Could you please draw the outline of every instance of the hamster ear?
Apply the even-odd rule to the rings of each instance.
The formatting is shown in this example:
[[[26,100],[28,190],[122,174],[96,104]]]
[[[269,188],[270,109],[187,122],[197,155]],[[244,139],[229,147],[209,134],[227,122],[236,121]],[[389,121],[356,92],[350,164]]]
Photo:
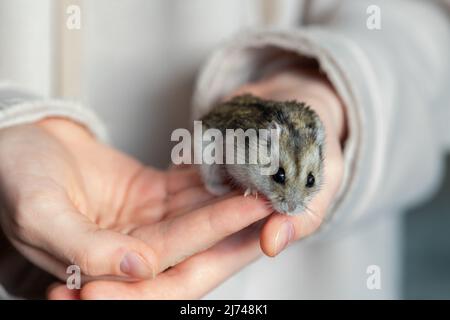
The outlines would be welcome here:
[[[272,134],[272,130],[276,130],[276,132],[275,133],[279,141],[282,132],[283,130],[281,126],[275,121],[271,121],[267,126],[265,130],[263,130],[265,134],[260,134],[259,138],[261,139],[260,141],[264,143],[271,143]]]
[[[271,121],[269,124],[268,128],[266,129],[270,130],[274,129],[276,130],[276,134],[277,134],[279,138],[282,132],[282,128],[279,123],[275,121]]]
[[[317,115],[315,119],[316,125],[315,129],[314,129],[317,141],[321,143],[322,145],[325,141],[325,130],[323,124],[321,120]]]
[[[325,131],[323,127],[322,126],[317,129],[317,140],[322,144],[326,143],[325,142]]]

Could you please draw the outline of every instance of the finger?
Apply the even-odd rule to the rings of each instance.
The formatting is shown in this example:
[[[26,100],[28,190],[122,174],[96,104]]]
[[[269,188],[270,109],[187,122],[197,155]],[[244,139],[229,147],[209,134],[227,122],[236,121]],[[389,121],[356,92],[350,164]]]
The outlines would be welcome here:
[[[131,235],[143,240],[151,246],[158,258],[159,272],[178,263],[188,257],[194,254],[207,249],[226,237],[243,229],[253,223],[269,215],[271,211],[263,201],[241,196],[234,196],[234,197],[210,204],[187,214],[179,216],[153,225],[140,227],[132,232]]]
[[[210,193],[202,186],[200,187],[195,187],[186,189],[177,193],[169,198],[168,205],[168,213],[166,213],[165,218],[174,217],[185,214],[205,206],[231,198],[242,194],[238,191],[231,192],[219,197],[215,196]]]
[[[185,169],[173,170],[169,170],[167,173],[167,188],[169,194],[173,194],[181,191],[188,188],[203,185],[203,183],[196,167],[192,166]]]
[[[106,281],[96,281],[86,284],[81,291],[81,299],[88,299],[196,299],[200,298],[216,287],[236,272],[252,262],[261,255],[258,238],[259,230],[252,226],[230,237],[206,251],[190,258],[171,269],[159,275],[153,281],[144,281],[133,283],[125,283]]]
[[[66,272],[67,264],[62,262],[51,255],[47,252],[39,248],[30,246],[11,237],[10,241],[19,252],[31,262],[42,269],[53,275],[61,280],[65,280],[67,276]]]
[[[47,290],[47,298],[50,300],[80,300],[80,290],[73,290],[66,288],[68,287],[59,283],[55,283],[50,286]]]
[[[326,216],[329,207],[333,201],[336,194],[340,186],[342,178],[343,166],[341,151],[339,146],[330,142],[327,147],[327,152],[324,164],[324,181],[323,188],[312,200],[305,211],[295,216],[290,216],[278,213],[271,216],[263,227],[261,234],[261,247],[264,253],[269,256],[275,256],[287,247],[292,242],[309,235],[319,228]]]
[[[210,198],[211,196],[202,190],[202,184],[196,171],[192,166],[184,169],[171,169],[166,172],[157,171],[151,168],[144,168],[135,177],[133,181],[133,187],[128,192],[126,203],[131,204],[130,206],[124,206],[121,216],[121,231],[125,233],[142,225],[152,224],[162,220],[170,212],[186,210],[192,204],[205,198]]]
[[[201,205],[210,201],[213,199],[217,198],[206,190],[203,186],[199,186],[185,189],[179,192],[174,195],[169,197],[167,209],[169,213],[165,217],[175,216],[181,213],[189,211],[194,209]]]
[[[27,230],[20,240],[32,246],[36,246],[64,263],[79,266],[83,274],[92,276],[113,275],[137,278],[149,278],[153,277],[156,266],[154,266],[155,258],[152,250],[145,242],[117,232],[101,229],[76,210],[63,191],[52,190],[52,192],[40,192],[28,197],[19,206],[21,211],[19,221],[23,230]]]

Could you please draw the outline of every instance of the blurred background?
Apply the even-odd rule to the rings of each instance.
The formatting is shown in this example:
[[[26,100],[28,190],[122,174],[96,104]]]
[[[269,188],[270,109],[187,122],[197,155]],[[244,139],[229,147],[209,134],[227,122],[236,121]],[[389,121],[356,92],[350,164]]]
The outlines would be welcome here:
[[[436,194],[433,198],[414,209],[410,210],[404,215],[402,223],[403,227],[402,282],[402,294],[404,298],[411,299],[450,299],[450,185],[450,156],[447,156],[446,163],[446,174],[441,186]]]
[[[198,0],[181,1],[171,0],[97,0],[93,1],[71,0],[0,0],[0,81],[10,81],[24,86],[44,96],[80,100],[93,108],[106,123],[115,146],[147,163],[160,168],[166,167],[170,158],[170,146],[167,142],[174,128],[189,127],[190,103],[196,75],[210,53],[231,36],[249,28],[272,26],[281,27],[292,24],[302,16],[301,1],[283,0],[284,6],[277,6],[274,0],[234,0],[220,1]],[[400,244],[391,262],[399,270],[393,273],[400,292],[386,297],[417,298],[450,298],[450,156],[446,157],[446,174],[437,193],[428,201],[398,217],[395,234]],[[67,10],[72,4],[81,9],[81,29],[70,29],[64,26],[69,14]],[[322,12],[331,13],[335,10],[335,1],[320,1]],[[342,296],[352,296],[351,289]]]

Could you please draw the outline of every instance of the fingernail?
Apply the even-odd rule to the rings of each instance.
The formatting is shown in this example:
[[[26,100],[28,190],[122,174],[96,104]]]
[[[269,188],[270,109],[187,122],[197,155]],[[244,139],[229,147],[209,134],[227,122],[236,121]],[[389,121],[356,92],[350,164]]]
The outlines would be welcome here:
[[[286,248],[289,243],[293,240],[294,236],[294,227],[291,221],[285,221],[280,228],[280,229],[277,234],[275,240],[275,255],[277,255]]]
[[[123,258],[120,264],[120,270],[124,273],[132,277],[137,278],[142,278],[144,279],[153,277],[153,271],[151,267],[141,256],[136,253],[132,252],[128,252]]]

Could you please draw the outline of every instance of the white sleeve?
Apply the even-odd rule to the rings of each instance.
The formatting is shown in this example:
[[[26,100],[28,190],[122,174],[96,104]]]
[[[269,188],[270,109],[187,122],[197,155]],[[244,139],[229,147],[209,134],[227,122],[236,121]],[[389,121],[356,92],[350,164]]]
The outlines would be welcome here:
[[[431,1],[372,0],[368,1],[343,1],[334,14],[310,26],[287,30],[262,30],[241,34],[213,54],[202,70],[198,80],[193,102],[193,117],[197,118],[206,112],[219,99],[238,87],[259,77],[262,70],[284,51],[293,52],[300,57],[314,58],[328,77],[345,104],[348,121],[349,134],[344,147],[345,172],[343,184],[322,230],[351,225],[365,217],[383,214],[383,208],[398,209],[422,200],[436,187],[441,171],[443,145],[435,125],[438,106],[436,100],[446,88],[445,84],[449,74],[450,38],[450,22],[444,11]],[[369,5],[377,5],[381,8],[382,30],[369,30],[366,26],[366,10]]]
[[[106,130],[103,124],[91,110],[79,103],[73,101],[53,99],[44,99],[25,89],[7,82],[0,82],[0,129],[3,128],[21,124],[32,123],[48,117],[61,117],[69,119],[79,123],[86,127],[94,135],[99,139],[106,142],[108,140]]]

